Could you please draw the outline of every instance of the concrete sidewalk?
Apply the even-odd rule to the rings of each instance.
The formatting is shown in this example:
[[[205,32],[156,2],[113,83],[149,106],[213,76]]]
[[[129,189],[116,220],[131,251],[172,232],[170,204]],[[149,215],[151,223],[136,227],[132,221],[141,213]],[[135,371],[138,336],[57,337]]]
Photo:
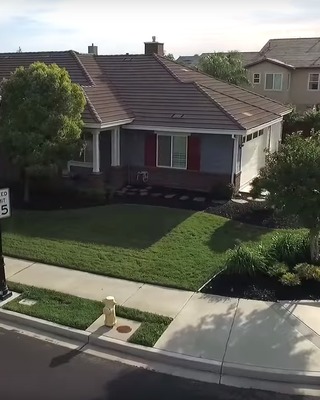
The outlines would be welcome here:
[[[156,344],[155,348],[190,356],[222,362],[224,368],[231,368],[236,365],[243,365],[258,368],[270,368],[287,372],[294,371],[320,373],[320,302],[294,302],[274,303],[222,297],[172,289],[140,283],[111,278],[63,268],[9,258],[6,258],[6,273],[9,281],[50,289],[90,299],[100,300],[107,295],[114,295],[119,304],[138,309],[173,317],[173,321]]]

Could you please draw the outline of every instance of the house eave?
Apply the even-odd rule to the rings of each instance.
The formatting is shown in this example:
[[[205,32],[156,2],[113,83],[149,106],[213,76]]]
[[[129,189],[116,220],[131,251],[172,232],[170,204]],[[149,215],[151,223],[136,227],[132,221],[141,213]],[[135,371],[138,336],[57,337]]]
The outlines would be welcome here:
[[[266,127],[271,126],[282,121],[283,119],[282,115],[281,117],[278,118],[268,122],[254,127],[247,130],[247,134],[253,133],[259,130],[265,129]]]
[[[128,125],[125,129],[140,130],[159,131],[166,132],[170,132],[174,133],[175,132],[195,134],[217,134],[222,135],[220,134],[227,135],[242,135],[246,133],[245,129],[234,130],[214,129],[207,129],[189,128],[169,127],[165,126],[133,125]]]
[[[128,119],[126,119],[115,121],[114,121],[107,123],[85,123],[84,126],[85,128],[92,129],[97,129],[102,130],[111,128],[127,124],[132,123],[134,119],[132,118]]]

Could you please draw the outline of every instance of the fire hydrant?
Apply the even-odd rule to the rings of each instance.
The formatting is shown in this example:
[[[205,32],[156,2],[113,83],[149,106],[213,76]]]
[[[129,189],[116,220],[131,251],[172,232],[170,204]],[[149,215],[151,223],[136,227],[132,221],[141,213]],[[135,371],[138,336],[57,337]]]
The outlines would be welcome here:
[[[110,327],[112,327],[117,323],[116,316],[115,306],[116,304],[115,298],[112,296],[107,296],[103,301],[103,302],[105,305],[105,307],[103,309],[103,313],[105,317],[105,326]]]

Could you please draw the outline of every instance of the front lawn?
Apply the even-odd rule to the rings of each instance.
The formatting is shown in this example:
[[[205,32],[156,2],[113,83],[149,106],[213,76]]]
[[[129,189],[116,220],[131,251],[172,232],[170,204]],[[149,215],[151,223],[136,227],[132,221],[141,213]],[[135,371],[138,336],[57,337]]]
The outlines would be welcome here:
[[[234,247],[238,240],[245,242],[265,242],[270,240],[272,230],[248,225],[206,213],[158,207],[131,205],[111,205],[100,207],[59,211],[15,211],[13,217],[4,222],[4,254],[20,258],[29,259],[70,268],[116,277],[192,290],[196,290],[223,267],[227,249]]]

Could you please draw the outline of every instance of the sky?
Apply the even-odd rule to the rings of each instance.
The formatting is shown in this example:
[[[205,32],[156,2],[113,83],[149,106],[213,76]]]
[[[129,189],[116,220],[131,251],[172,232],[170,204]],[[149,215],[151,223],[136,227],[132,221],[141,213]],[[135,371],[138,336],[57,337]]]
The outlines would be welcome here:
[[[141,54],[144,50],[143,42],[151,41],[152,35],[165,44],[165,51],[176,56],[199,54],[205,52],[235,50],[244,51],[259,51],[269,38],[304,37],[320,37],[320,0],[314,0],[143,0],[0,0],[0,52],[15,52],[20,47],[23,51],[74,50],[87,53],[87,47],[92,43],[99,46],[99,54],[122,54],[126,53]]]

